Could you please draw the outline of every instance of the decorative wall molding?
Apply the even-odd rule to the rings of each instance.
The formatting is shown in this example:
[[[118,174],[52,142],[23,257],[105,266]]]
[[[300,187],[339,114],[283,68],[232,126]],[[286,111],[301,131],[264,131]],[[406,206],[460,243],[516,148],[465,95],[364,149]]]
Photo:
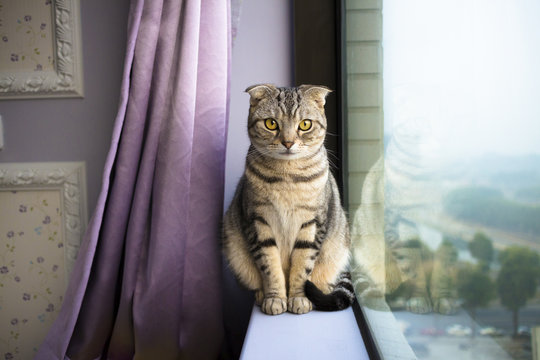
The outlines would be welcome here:
[[[59,190],[61,194],[63,227],[65,239],[64,243],[66,276],[68,280],[73,268],[86,227],[87,223],[86,184],[85,166],[84,162],[63,162],[59,163],[8,163],[0,164],[0,191],[48,190]]]
[[[83,97],[82,55],[80,17],[80,0],[52,0],[51,7],[51,26],[53,26],[54,71],[10,71],[0,68],[0,99],[40,98],[61,97]]]

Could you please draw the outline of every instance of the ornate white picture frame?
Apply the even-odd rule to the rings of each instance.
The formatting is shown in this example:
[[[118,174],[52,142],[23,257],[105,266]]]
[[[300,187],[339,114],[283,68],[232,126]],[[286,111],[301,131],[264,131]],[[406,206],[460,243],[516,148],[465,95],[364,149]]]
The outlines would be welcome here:
[[[38,348],[58,314],[63,302],[70,275],[77,256],[86,225],[85,165],[81,161],[60,163],[0,163],[0,357],[8,359],[29,359],[34,358]]]
[[[61,97],[83,97],[82,55],[80,17],[80,0],[0,0],[0,100],[7,99],[46,98]]]
[[[84,162],[62,162],[58,163],[0,163],[0,191],[16,192],[27,191],[47,191],[56,190],[60,192],[60,212],[62,221],[64,257],[66,281],[72,271],[87,224],[86,179]]]

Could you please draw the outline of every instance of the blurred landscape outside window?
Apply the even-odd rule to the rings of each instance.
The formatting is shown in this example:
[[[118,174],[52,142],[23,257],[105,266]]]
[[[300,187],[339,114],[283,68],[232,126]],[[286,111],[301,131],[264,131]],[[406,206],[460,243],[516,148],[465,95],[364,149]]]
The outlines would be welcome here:
[[[353,243],[353,271],[356,292],[362,307],[391,318],[418,359],[533,359],[535,337],[540,337],[540,106],[540,2],[536,0],[384,0],[378,1],[347,1],[348,143],[348,197]],[[390,339],[381,339],[377,324],[371,324],[377,345],[385,358],[384,347],[393,346]],[[364,38],[354,33],[369,21],[376,27],[381,18],[383,23]]]

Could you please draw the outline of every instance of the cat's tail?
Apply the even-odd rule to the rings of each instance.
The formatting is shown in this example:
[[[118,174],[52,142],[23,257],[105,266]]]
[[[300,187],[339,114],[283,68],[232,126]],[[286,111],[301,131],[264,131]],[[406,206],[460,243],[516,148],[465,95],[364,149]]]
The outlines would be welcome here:
[[[333,291],[329,294],[325,294],[312,283],[311,281],[307,280],[304,287],[304,291],[307,297],[313,304],[315,309],[321,311],[336,311],[345,309],[354,303],[355,297],[350,273],[344,272],[339,277]]]

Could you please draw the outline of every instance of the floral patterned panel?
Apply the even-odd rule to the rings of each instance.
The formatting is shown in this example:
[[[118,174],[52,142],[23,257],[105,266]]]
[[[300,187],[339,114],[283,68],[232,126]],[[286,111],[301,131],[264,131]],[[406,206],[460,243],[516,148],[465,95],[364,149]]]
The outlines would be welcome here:
[[[21,359],[32,359],[40,344],[58,313],[66,287],[62,226],[61,195],[59,190],[0,191],[0,360]]]
[[[52,19],[51,0],[0,0],[0,71],[50,71],[54,70]]]

